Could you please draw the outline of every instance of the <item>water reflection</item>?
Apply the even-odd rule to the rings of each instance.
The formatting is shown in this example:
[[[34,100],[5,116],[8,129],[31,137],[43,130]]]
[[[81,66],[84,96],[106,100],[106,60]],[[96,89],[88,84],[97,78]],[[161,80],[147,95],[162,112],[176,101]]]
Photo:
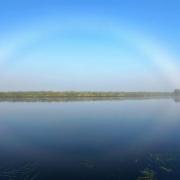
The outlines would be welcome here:
[[[180,117],[179,104],[169,99],[154,100],[150,99],[148,100],[106,101],[78,101],[65,103],[59,102],[50,103],[46,102],[29,103],[25,102],[17,103],[6,102],[0,103],[0,167],[2,167],[0,174],[2,179],[18,179],[18,180],[31,178],[43,180],[50,179],[118,179],[175,179],[179,179],[180,176],[178,172],[180,165],[180,141],[179,143]],[[25,170],[23,163],[28,166],[29,171]],[[28,177],[23,175],[27,175],[30,170],[32,170]],[[11,176],[2,176],[10,173]],[[24,172],[19,174],[17,172]]]
[[[15,179],[32,180],[37,180],[38,178],[38,173],[36,169],[36,167],[37,165],[33,163],[26,163],[22,164],[22,165],[18,167],[16,163],[14,166],[9,164],[5,165],[0,168],[0,178],[3,179]]]

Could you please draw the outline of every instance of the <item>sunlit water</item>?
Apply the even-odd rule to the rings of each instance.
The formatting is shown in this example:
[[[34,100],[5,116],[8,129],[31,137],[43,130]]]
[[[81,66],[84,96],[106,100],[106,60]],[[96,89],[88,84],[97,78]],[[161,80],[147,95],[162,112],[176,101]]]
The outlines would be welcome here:
[[[180,103],[171,100],[138,100],[116,101],[98,101],[76,102],[58,102],[54,103],[38,102],[0,102],[0,180],[75,180],[126,180],[154,179],[167,180],[180,179]]]

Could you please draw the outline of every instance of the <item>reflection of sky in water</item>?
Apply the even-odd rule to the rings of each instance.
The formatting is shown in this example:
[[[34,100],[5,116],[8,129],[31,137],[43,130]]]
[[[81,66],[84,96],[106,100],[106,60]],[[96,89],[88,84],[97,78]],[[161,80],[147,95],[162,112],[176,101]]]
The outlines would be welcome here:
[[[179,118],[180,120],[179,104],[171,100],[136,100],[132,101],[114,101],[78,102],[56,103],[0,103],[0,158],[12,161],[34,161],[38,162],[44,166],[67,167],[74,167],[76,163],[88,159],[101,163],[104,161],[105,165],[111,164],[115,165],[118,160],[126,161],[130,158],[138,154],[144,154],[154,152],[165,152],[178,151],[180,144],[178,140],[178,136],[180,125]]]

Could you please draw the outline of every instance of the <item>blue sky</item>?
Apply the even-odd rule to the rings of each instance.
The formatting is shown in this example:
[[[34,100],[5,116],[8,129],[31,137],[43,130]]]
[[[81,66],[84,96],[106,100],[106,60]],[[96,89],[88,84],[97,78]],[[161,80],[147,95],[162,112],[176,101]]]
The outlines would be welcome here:
[[[42,0],[1,0],[0,6],[0,90],[6,91],[17,90],[73,90],[108,91],[171,90],[180,87],[180,82],[178,78],[180,74],[179,48],[180,36],[180,2],[177,0],[166,1],[160,0],[101,0]]]

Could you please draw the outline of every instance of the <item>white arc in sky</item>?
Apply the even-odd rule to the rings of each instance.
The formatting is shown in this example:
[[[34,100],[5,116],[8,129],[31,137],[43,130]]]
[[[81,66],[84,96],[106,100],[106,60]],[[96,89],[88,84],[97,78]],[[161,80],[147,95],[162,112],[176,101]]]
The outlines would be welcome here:
[[[13,55],[17,52],[24,46],[30,43],[38,43],[43,37],[56,31],[60,31],[60,32],[69,28],[82,28],[86,29],[91,30],[96,29],[106,31],[110,34],[112,34],[118,38],[122,38],[127,39],[128,43],[130,43],[132,47],[135,46],[139,51],[147,56],[147,58],[151,60],[151,62],[155,64],[164,75],[169,83],[171,83],[172,87],[177,88],[175,87],[180,87],[180,81],[178,77],[180,77],[180,72],[178,67],[176,58],[156,41],[141,34],[131,30],[124,26],[119,27],[112,23],[102,23],[104,22],[98,23],[95,21],[91,20],[88,24],[88,27],[86,23],[85,28],[84,28],[80,21],[77,22],[75,21],[63,24],[62,21],[58,27],[56,22],[51,22],[51,21],[33,29],[29,30],[25,30],[14,35],[9,38],[6,37],[3,42],[0,43],[0,63],[1,67],[5,61],[13,61]],[[108,29],[104,29],[105,26]]]

